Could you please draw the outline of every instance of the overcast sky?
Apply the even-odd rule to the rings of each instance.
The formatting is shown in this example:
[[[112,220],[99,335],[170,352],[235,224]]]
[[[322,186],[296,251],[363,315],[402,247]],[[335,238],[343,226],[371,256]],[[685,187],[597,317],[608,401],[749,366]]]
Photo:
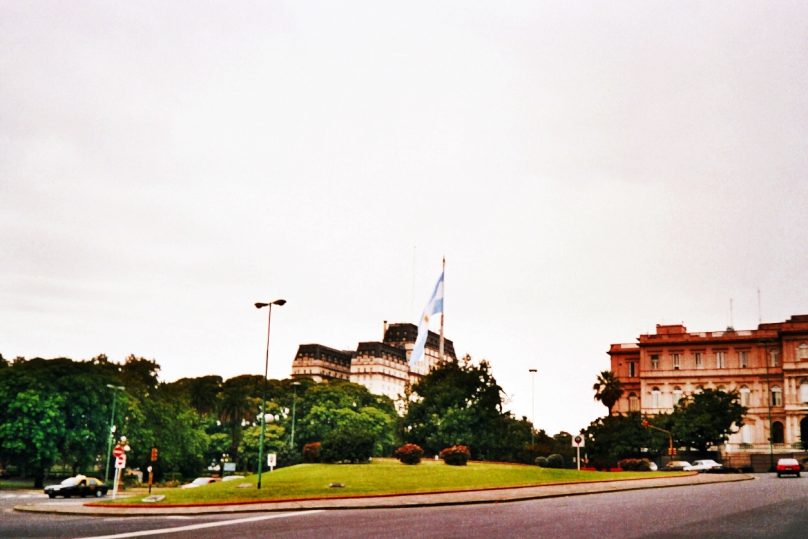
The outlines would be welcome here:
[[[538,428],[576,431],[606,412],[592,397],[596,373],[609,368],[609,343],[631,342],[660,323],[685,323],[691,331],[752,328],[808,311],[808,5],[803,1],[421,2],[116,2],[0,0],[0,347],[2,356],[90,358],[103,352],[116,362],[133,353],[159,362],[165,382],[188,376],[263,373],[267,310],[255,310],[254,301],[286,298],[288,305],[273,310],[269,376],[287,377],[298,345],[312,342],[346,350],[382,337],[383,321],[416,322],[446,259],[446,333],[460,354],[489,359],[516,415],[532,417],[529,368],[535,368],[535,418]]]

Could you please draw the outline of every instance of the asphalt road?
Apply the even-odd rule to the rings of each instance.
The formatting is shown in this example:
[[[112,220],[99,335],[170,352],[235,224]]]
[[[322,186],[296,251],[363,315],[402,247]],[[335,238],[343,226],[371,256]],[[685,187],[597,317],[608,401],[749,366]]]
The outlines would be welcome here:
[[[610,493],[509,503],[464,506],[285,513],[255,513],[217,516],[112,518],[41,515],[10,511],[11,506],[30,500],[5,498],[0,491],[0,537],[112,537],[231,538],[258,537],[330,538],[414,538],[569,537],[672,538],[677,537],[800,538],[808,536],[808,477],[779,479],[769,475],[758,475],[754,481]],[[78,500],[55,500],[54,503],[82,503]]]

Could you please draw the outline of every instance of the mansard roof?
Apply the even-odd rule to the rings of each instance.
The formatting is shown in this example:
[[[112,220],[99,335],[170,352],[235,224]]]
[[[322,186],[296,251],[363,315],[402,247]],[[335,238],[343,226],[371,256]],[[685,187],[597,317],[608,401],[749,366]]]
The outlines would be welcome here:
[[[350,351],[345,351],[339,350],[319,344],[304,344],[299,346],[296,358],[307,357],[314,359],[322,360],[340,364],[350,367],[351,362],[354,352]]]

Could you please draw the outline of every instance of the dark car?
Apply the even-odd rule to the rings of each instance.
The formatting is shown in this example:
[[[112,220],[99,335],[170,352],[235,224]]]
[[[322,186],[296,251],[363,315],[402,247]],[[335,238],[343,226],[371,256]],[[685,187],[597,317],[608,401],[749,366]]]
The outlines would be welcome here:
[[[782,477],[784,475],[795,475],[800,478],[801,466],[797,460],[793,458],[780,458],[776,465],[776,472],[778,477]]]
[[[79,497],[91,496],[100,497],[106,495],[109,487],[100,480],[82,475],[78,475],[74,477],[67,478],[58,485],[49,485],[44,488],[44,492],[51,498],[58,496],[63,496],[66,498],[73,496],[81,496]]]

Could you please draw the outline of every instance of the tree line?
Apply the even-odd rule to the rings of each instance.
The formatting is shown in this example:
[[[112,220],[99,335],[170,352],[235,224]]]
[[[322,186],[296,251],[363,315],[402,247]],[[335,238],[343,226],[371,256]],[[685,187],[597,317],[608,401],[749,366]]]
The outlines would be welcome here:
[[[253,472],[257,467],[261,414],[267,418],[263,453],[276,453],[280,467],[301,462],[302,449],[307,443],[323,441],[333,432],[358,432],[373,438],[373,455],[388,456],[403,443],[419,443],[430,457],[446,447],[461,444],[469,447],[473,458],[517,462],[533,462],[536,456],[558,453],[570,458],[570,434],[562,432],[553,437],[535,428],[525,417],[517,418],[504,408],[504,394],[485,360],[475,364],[469,357],[444,363],[413,385],[403,397],[404,413],[399,415],[391,398],[370,393],[364,386],[344,381],[317,383],[309,379],[264,380],[260,375],[242,375],[227,379],[213,375],[162,382],[158,378],[160,367],[156,361],[132,355],[119,364],[102,354],[84,362],[65,358],[0,360],[0,466],[15,468],[20,475],[34,478],[38,487],[54,466],[69,468],[73,474],[104,470],[111,441],[125,435],[130,444],[127,467],[144,469],[151,464],[158,480],[170,473],[189,477],[233,461],[240,472]],[[150,462],[151,448],[158,448],[158,462]]]

